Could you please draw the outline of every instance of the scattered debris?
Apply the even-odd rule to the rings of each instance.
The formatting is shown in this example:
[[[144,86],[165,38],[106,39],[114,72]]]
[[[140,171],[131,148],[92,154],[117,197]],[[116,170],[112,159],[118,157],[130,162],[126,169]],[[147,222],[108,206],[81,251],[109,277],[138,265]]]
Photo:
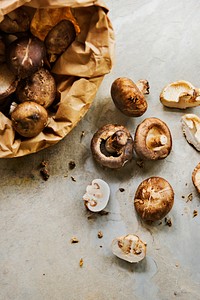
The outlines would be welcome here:
[[[85,131],[83,131],[81,132],[80,141],[82,141],[82,139],[85,135]]]
[[[120,193],[121,192],[124,192],[126,190],[123,188],[119,188]]]
[[[104,246],[101,245],[98,247],[102,248]]]
[[[193,218],[197,216],[198,215],[198,211],[196,210],[194,210],[193,213]]]
[[[83,265],[83,259],[81,258],[79,262],[79,266],[82,267]]]
[[[74,244],[75,243],[79,243],[79,241],[76,237],[72,237],[71,239],[71,243]]]
[[[74,161],[70,161],[68,165],[69,165],[69,169],[72,170],[76,167],[76,165]]]
[[[145,167],[144,166],[144,161],[143,160],[140,160],[136,161],[136,164],[141,168]]]
[[[40,167],[40,173],[42,177],[45,181],[47,181],[50,175],[48,168],[48,162],[46,161],[42,161],[40,165],[41,169]]]
[[[100,240],[103,236],[103,233],[104,232],[100,231],[98,233],[98,237]]]
[[[193,199],[193,194],[191,192],[187,197],[186,203],[187,202],[194,200]]]
[[[184,198],[186,197],[182,195],[183,200]]]
[[[174,265],[177,267],[179,267],[179,264],[177,263]]]
[[[172,223],[171,218],[169,218],[165,217],[165,225],[169,226],[170,228],[172,225]]]
[[[75,182],[76,182],[76,180],[72,175],[71,177],[72,181]]]

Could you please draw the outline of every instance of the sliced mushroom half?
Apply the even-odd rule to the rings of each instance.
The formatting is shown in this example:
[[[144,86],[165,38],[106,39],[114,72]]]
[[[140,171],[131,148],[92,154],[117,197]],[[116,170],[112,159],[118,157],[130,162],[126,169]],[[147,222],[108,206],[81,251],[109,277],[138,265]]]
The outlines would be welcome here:
[[[94,158],[97,162],[103,166],[114,169],[120,168],[128,161],[132,159],[133,153],[133,140],[131,135],[129,131],[125,127],[121,125],[117,125],[107,124],[99,129],[94,135],[91,141],[91,150]]]
[[[100,179],[94,179],[90,185],[88,185],[86,189],[86,193],[83,195],[83,199],[87,208],[91,211],[94,212],[98,212],[104,209],[106,206],[109,200],[110,194],[110,190],[109,186],[104,180]]]
[[[157,118],[151,117],[153,118],[147,118],[141,123],[137,126],[134,139],[134,148],[138,156],[143,159],[152,160],[163,159],[168,156],[171,150],[172,146],[172,139],[170,131],[166,123],[161,120]]]
[[[174,192],[169,182],[164,179],[160,177],[151,177],[144,180],[138,187],[135,194],[134,201],[134,205],[137,212],[140,217],[145,221],[156,221],[160,220],[166,216],[172,208],[174,201]]]
[[[140,239],[137,235],[129,234],[125,236],[121,236],[114,239],[111,246],[113,254],[122,259],[127,261],[131,263],[137,263],[146,257],[146,244],[142,241]]]
[[[193,114],[186,114],[181,117],[182,129],[186,139],[189,144],[193,145],[196,149],[196,150],[200,151],[200,119],[197,115]]]
[[[183,80],[171,83],[165,87],[162,91],[160,95],[160,100],[163,105],[169,107],[174,108],[185,109],[190,107],[194,107],[200,105],[200,94],[199,89],[195,88],[191,83],[187,81]]]
[[[200,163],[198,163],[198,164],[195,168],[192,173],[192,181],[198,192],[200,193]]]

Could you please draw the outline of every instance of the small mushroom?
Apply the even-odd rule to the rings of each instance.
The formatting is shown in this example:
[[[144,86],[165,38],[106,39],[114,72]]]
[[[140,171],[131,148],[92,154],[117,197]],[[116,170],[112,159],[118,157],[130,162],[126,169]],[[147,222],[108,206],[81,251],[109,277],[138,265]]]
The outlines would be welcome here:
[[[114,255],[118,257],[131,263],[137,263],[145,258],[146,254],[146,244],[142,241],[140,239],[137,235],[129,234],[128,235],[119,237],[114,239],[112,242],[111,248]]]
[[[154,160],[163,159],[168,156],[171,150],[172,146],[172,139],[170,131],[167,125],[161,120],[152,116],[151,118],[147,118],[137,126],[134,139],[134,148],[136,153],[141,159]]]
[[[15,33],[28,31],[30,23],[30,20],[29,16],[25,10],[21,7],[18,8],[5,15],[3,20],[0,24],[0,30],[6,33]]]
[[[90,211],[94,212],[98,212],[103,210],[106,206],[109,200],[110,194],[110,190],[109,186],[104,180],[100,179],[94,179],[91,184],[87,186],[86,191],[87,192],[83,195],[83,199],[86,206]]]
[[[112,83],[111,90],[111,96],[115,105],[121,112],[127,116],[132,117],[138,117],[144,114],[147,109],[147,103],[145,99],[144,94],[148,94],[149,92],[149,86],[148,81],[144,80],[141,80],[136,83],[134,83],[131,79],[123,77],[119,78],[118,78]]]
[[[21,37],[23,38],[19,38],[11,43],[8,47],[7,52],[7,60],[9,68],[13,71],[13,73],[20,77],[21,78],[25,78],[32,75],[36,71],[43,66],[46,52],[45,51],[44,43],[35,37]]]
[[[133,140],[131,135],[129,131],[125,127],[121,125],[117,125],[107,124],[99,129],[94,135],[91,141],[91,150],[94,158],[97,162],[103,166],[114,169],[121,168],[127,162],[132,159],[133,153]]]
[[[6,63],[2,63],[4,64],[0,64],[0,102],[2,102],[1,98],[2,99],[3,99],[7,97],[16,90],[16,89],[18,82],[18,81],[14,73],[8,68]]]
[[[174,108],[185,109],[190,107],[194,107],[200,105],[200,90],[194,87],[191,83],[187,81],[181,80],[182,81],[173,82],[166,86],[162,91],[160,95],[160,100],[163,105],[167,107]]]
[[[138,187],[135,194],[134,201],[134,205],[137,212],[140,217],[145,221],[156,221],[160,220],[166,216],[172,208],[174,201],[174,192],[169,182],[164,179],[160,177],[151,177],[144,180]]]
[[[21,80],[17,87],[16,92],[16,94],[20,102],[29,101],[33,101],[45,107],[46,108],[50,106],[53,102],[56,96],[56,85],[54,77],[53,77],[49,71],[43,68],[41,68],[36,72],[29,77],[25,78],[26,79]]]
[[[34,102],[28,101],[20,104],[15,108],[11,114],[11,118],[13,127],[21,136],[26,137],[34,137],[40,133],[45,127],[47,124],[48,118],[48,114],[45,108],[42,106]]]
[[[193,145],[196,149],[196,150],[200,151],[200,119],[197,115],[193,114],[186,114],[181,117],[182,129],[186,139],[189,144]]]
[[[198,163],[196,167],[194,169],[192,173],[192,181],[194,185],[198,192],[199,194],[200,192],[200,163]]]

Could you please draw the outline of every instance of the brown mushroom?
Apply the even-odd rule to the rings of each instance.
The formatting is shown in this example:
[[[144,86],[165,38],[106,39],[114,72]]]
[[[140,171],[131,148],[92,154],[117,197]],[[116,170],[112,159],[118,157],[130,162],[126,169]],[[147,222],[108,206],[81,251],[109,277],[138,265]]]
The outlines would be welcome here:
[[[9,68],[18,76],[21,78],[25,78],[32,75],[36,71],[43,66],[46,52],[45,51],[44,43],[35,37],[22,37],[12,42],[9,46],[7,52],[7,60]]]
[[[133,153],[133,140],[131,135],[129,131],[125,127],[121,125],[117,125],[107,124],[99,129],[94,135],[91,141],[91,149],[94,159],[101,165],[106,167],[115,169],[120,168],[127,162],[132,159]]]
[[[131,79],[123,77],[119,78],[118,78],[112,83],[111,90],[111,96],[115,105],[121,112],[127,116],[132,117],[137,117],[143,115],[147,109],[147,103],[145,99],[144,94],[148,94],[149,92],[149,86],[148,81],[144,80],[140,80],[135,84]]]
[[[30,23],[30,20],[29,16],[25,10],[21,7],[18,8],[5,15],[3,20],[0,24],[0,30],[6,33],[15,33],[28,31]]]
[[[6,59],[5,54],[5,43],[2,36],[0,34],[0,64],[4,62],[5,62]]]
[[[14,73],[8,68],[6,63],[2,63],[4,64],[0,64],[0,101],[2,102],[1,98],[2,99],[3,99],[7,97],[16,90],[16,89],[18,82],[18,81]]]
[[[174,192],[169,182],[164,179],[160,177],[151,177],[144,180],[138,187],[135,194],[134,201],[134,205],[137,212],[140,217],[145,221],[156,221],[160,220],[166,216],[172,208],[174,201]]]
[[[15,108],[11,114],[11,118],[13,126],[13,127],[21,136],[26,137],[33,137],[37,135],[44,129],[47,124],[48,118],[48,114],[45,108],[42,106],[34,102],[28,101],[20,104]]]
[[[200,192],[200,163],[198,163],[196,167],[194,169],[192,173],[192,181],[194,185],[198,192],[199,194]]]
[[[56,94],[56,84],[54,78],[49,71],[43,68],[42,68],[29,77],[22,80],[20,82],[17,87],[16,92],[16,94],[20,102],[29,101],[33,101],[45,107],[46,108],[50,106],[53,102],[55,98]]]
[[[172,139],[170,131],[168,127],[164,122],[157,118],[153,117],[151,118],[147,118],[137,126],[134,139],[134,147],[135,151],[140,158],[150,160],[154,160],[163,159],[168,156],[171,150],[172,146]]]

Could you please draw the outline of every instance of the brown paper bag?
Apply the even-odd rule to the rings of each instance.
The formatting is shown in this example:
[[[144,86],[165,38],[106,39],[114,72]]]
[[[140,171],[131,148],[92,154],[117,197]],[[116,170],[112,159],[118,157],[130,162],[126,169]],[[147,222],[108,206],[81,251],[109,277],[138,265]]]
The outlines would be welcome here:
[[[55,144],[65,137],[78,123],[88,110],[105,75],[110,72],[112,66],[114,53],[114,35],[112,26],[107,15],[108,11],[102,0],[91,1],[93,0],[2,0],[0,1],[0,22],[3,18],[3,15],[23,5],[35,8],[54,8],[70,6],[81,30],[76,39],[68,49],[58,59],[52,70],[59,78],[59,82],[57,88],[60,95],[60,99],[55,113],[50,112],[47,127],[37,136],[33,138],[20,138],[15,132],[12,127],[11,120],[0,112],[0,158],[7,158],[23,156],[32,153],[36,152]]]

